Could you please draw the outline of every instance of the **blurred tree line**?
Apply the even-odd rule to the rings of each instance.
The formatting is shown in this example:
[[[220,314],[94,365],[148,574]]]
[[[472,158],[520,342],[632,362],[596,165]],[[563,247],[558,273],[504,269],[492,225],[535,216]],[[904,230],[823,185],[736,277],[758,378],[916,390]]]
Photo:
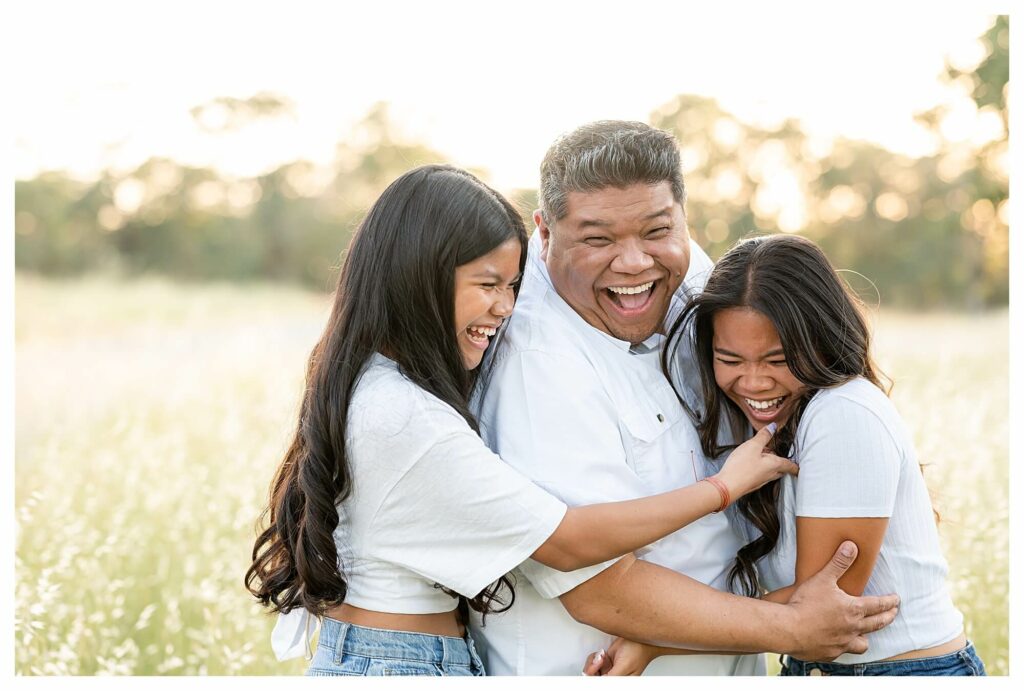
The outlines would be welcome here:
[[[773,129],[761,129],[740,123],[707,98],[681,95],[652,114],[651,125],[674,132],[681,142],[689,192],[688,221],[696,239],[713,258],[721,255],[735,240],[754,230],[798,232],[818,242],[837,267],[856,271],[874,283],[846,275],[855,289],[870,302],[918,307],[956,307],[972,309],[1008,303],[1008,118],[1009,18],[1001,15],[980,39],[986,55],[973,71],[966,73],[947,65],[944,79],[973,99],[979,117],[998,122],[1002,135],[978,145],[970,141],[950,141],[943,132],[951,106],[943,105],[917,116],[939,142],[937,154],[914,160],[865,142],[842,140],[831,142],[825,151],[802,132],[797,121],[788,121]]]
[[[1008,304],[1008,18],[1000,16],[982,38],[986,56],[970,73],[947,67],[945,79],[971,97],[980,117],[999,118],[1003,134],[983,143],[950,139],[944,133],[946,105],[918,115],[940,143],[934,155],[914,160],[865,142],[840,140],[823,145],[810,139],[795,120],[767,129],[743,123],[706,98],[682,94],[653,112],[649,123],[675,133],[681,143],[689,197],[687,212],[692,234],[714,259],[737,239],[757,230],[799,232],[819,242],[838,267],[859,272],[870,281],[850,280],[856,290],[873,303],[875,287],[884,305],[975,309]],[[438,151],[396,137],[385,103],[372,108],[349,140],[338,144],[334,165],[326,171],[301,160],[254,179],[228,179],[209,170],[186,167],[167,159],[152,159],[126,175],[109,172],[87,184],[53,171],[16,184],[15,252],[17,269],[62,276],[100,270],[127,274],[157,272],[189,279],[270,280],[296,281],[320,289],[332,288],[341,255],[365,211],[388,183],[411,166],[445,160]],[[247,118],[274,117],[288,110],[287,103],[262,93],[249,100],[221,99],[192,110],[198,124],[208,131],[229,129]],[[537,198],[535,189],[509,192],[528,222]]]
[[[227,179],[210,170],[187,167],[168,159],[151,159],[125,176],[107,172],[89,184],[75,181],[60,173],[48,172],[28,181],[17,181],[15,193],[16,267],[51,275],[71,275],[99,269],[128,275],[153,271],[187,279],[266,280],[295,281],[322,289],[330,288],[344,248],[369,205],[392,179],[410,167],[444,159],[442,155],[424,146],[395,140],[385,104],[379,104],[366,116],[353,135],[359,146],[339,143],[333,168],[325,172],[304,161],[294,161],[254,179]],[[238,125],[233,122],[278,112],[280,104],[266,104],[263,95],[245,102],[224,98],[192,110],[203,129],[224,131]]]

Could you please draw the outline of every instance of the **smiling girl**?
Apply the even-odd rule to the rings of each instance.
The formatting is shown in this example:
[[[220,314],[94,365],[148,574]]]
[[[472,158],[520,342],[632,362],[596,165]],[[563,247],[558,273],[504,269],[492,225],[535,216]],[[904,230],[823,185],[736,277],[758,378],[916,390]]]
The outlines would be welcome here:
[[[984,665],[963,633],[963,618],[951,600],[946,583],[948,568],[941,552],[933,511],[910,435],[886,393],[870,356],[870,335],[857,300],[815,243],[798,236],[774,235],[742,240],[718,261],[705,286],[672,326],[662,362],[666,372],[679,372],[677,358],[695,356],[700,374],[701,410],[695,410],[679,396],[697,423],[706,457],[718,457],[754,430],[777,428],[769,447],[799,463],[799,476],[787,476],[739,499],[726,513],[748,542],[739,552],[729,578],[734,591],[776,602],[787,603],[795,588],[826,563],[839,543],[850,539],[860,547],[857,560],[837,584],[852,595],[896,592],[902,598],[900,611],[892,625],[867,635],[869,649],[861,655],[846,654],[829,663],[784,657],[781,675],[920,675],[965,676],[985,674]],[[603,654],[590,656],[585,667],[586,674],[639,675],[656,656],[686,652],[619,639]],[[687,382],[673,381],[678,391]]]
[[[671,332],[676,345],[690,322],[701,376],[705,412],[698,424],[707,457],[718,456],[747,435],[747,428],[779,427],[770,447],[800,464],[800,477],[785,477],[739,500],[729,514],[748,542],[739,552],[730,578],[734,589],[751,596],[786,603],[795,587],[824,564],[840,542],[848,538],[859,545],[859,558],[838,584],[851,594],[896,592],[903,603],[894,624],[868,636],[869,650],[861,655],[845,654],[830,664],[786,658],[783,675],[984,675],[984,666],[963,634],[963,618],[952,602],[946,584],[948,567],[940,549],[935,518],[911,437],[886,392],[870,355],[870,335],[856,299],[816,244],[797,236],[776,235],[742,240],[717,263],[702,294],[696,297]]]

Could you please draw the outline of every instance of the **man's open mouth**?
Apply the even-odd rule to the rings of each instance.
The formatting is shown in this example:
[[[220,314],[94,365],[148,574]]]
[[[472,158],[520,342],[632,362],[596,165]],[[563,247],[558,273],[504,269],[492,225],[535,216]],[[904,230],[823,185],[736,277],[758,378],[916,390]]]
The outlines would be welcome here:
[[[629,312],[640,310],[646,306],[652,295],[657,281],[651,281],[633,286],[613,286],[605,289],[606,293],[614,304],[624,311]]]

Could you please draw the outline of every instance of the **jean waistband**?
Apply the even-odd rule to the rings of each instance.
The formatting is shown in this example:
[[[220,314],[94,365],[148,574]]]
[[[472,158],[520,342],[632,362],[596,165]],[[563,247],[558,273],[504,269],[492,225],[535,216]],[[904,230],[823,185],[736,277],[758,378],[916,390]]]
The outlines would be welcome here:
[[[926,657],[844,664],[844,663],[805,661],[786,655],[779,655],[781,665],[791,668],[790,672],[798,676],[804,676],[809,672],[823,674],[847,673],[856,669],[872,669],[899,668],[910,674],[916,669],[926,669],[937,662],[955,658],[976,657],[976,651],[972,642],[968,640],[964,647],[956,651],[939,655]]]
[[[472,665],[475,648],[471,637],[462,638],[366,627],[324,617],[321,628],[319,644],[354,655],[383,659],[415,660],[443,665]]]

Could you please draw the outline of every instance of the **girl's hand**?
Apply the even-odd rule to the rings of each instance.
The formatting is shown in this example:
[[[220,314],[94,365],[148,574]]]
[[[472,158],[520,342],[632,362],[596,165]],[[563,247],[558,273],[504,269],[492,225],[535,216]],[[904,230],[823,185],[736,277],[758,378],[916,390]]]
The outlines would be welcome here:
[[[734,500],[786,474],[796,475],[799,467],[790,460],[765,452],[765,448],[775,430],[775,426],[773,422],[759,430],[753,437],[737,447],[731,452],[722,468],[715,476],[725,484]]]
[[[606,651],[602,650],[589,656],[584,667],[583,674],[593,676],[640,676],[652,660],[659,656],[661,652],[659,648],[618,637]]]

